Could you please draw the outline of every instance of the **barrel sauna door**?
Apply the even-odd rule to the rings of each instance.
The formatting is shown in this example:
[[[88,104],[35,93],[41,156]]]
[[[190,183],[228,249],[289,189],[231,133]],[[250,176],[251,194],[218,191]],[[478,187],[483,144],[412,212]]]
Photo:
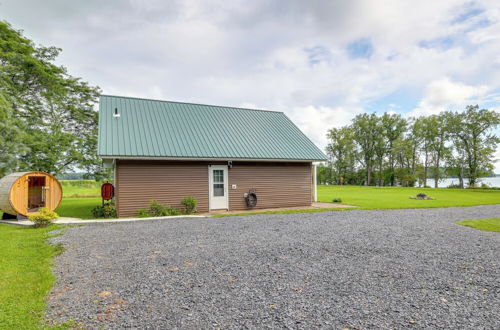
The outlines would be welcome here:
[[[45,207],[46,197],[45,195],[46,177],[42,176],[28,176],[28,212],[37,212],[39,208]]]

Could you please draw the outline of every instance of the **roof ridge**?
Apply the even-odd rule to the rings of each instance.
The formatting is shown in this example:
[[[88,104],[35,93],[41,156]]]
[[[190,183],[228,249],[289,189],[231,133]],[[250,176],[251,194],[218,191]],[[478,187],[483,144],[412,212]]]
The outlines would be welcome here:
[[[208,104],[200,103],[186,102],[166,100],[155,99],[151,99],[139,97],[122,96],[116,95],[105,94],[101,94],[98,96],[121,98],[141,100],[149,101],[162,102],[170,103],[185,104],[186,104],[215,107],[221,108],[234,109],[254,111],[258,111],[276,113],[280,113],[284,114],[284,112],[282,111],[273,110],[257,109],[250,108],[236,107],[220,105]]]

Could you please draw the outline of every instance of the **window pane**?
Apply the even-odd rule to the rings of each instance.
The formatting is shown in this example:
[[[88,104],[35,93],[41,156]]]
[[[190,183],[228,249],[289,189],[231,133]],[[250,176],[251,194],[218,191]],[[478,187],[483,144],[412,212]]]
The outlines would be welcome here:
[[[214,184],[213,187],[213,191],[214,197],[223,196],[224,196],[224,184]]]
[[[223,170],[214,170],[213,173],[213,182],[216,183],[223,183],[224,181],[224,175]]]

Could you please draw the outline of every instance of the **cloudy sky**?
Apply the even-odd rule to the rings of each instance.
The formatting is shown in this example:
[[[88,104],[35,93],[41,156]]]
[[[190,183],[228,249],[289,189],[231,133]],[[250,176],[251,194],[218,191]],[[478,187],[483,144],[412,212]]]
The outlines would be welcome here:
[[[286,112],[318,146],[325,147],[327,128],[345,125],[358,113],[392,111],[406,116],[432,114],[448,109],[461,110],[469,103],[500,110],[500,5],[497,0],[472,1],[422,0],[348,1],[332,0],[174,1],[146,0],[71,1],[63,0],[0,0],[0,16],[37,43],[58,46],[64,50],[57,62],[66,66],[71,73],[99,86],[103,93],[191,102],[280,110]]]

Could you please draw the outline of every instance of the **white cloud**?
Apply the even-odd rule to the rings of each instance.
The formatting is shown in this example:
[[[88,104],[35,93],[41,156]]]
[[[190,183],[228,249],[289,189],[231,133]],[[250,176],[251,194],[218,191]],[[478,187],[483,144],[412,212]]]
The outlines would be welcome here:
[[[363,109],[350,108],[352,109],[343,108],[339,107],[333,108],[309,105],[310,106],[295,108],[287,113],[289,116],[297,125],[316,145],[322,149],[326,148],[327,142],[326,134],[328,130],[333,127],[340,127],[349,124],[351,120],[356,114],[361,112]]]
[[[453,107],[461,106],[462,107],[467,104],[476,103],[481,98],[485,96],[489,89],[487,86],[471,86],[458,82],[454,82],[446,77],[431,82],[425,89],[424,96],[416,108],[407,115],[413,116],[420,116],[437,114],[446,110],[454,110]]]
[[[481,0],[472,3],[468,0],[414,1],[387,0],[382,7],[379,2],[368,0],[339,1],[321,0],[309,2],[300,0],[210,1],[178,0],[166,2],[160,0],[102,1],[94,0],[71,2],[60,0],[45,2],[33,0],[3,0],[0,7],[4,18],[39,43],[64,48],[58,63],[66,65],[71,73],[100,86],[105,93],[236,106],[240,105],[284,111],[320,146],[324,146],[327,129],[347,122],[374,102],[403,89],[415,99],[422,98],[417,108],[389,99],[379,111],[392,110],[402,113],[412,110],[415,114],[434,113],[446,107],[472,102],[492,101],[491,93],[500,89],[500,43],[496,40],[500,18],[497,1]],[[374,54],[368,59],[350,59],[345,46],[359,39],[371,40]],[[455,23],[456,18],[477,7],[482,10],[477,16]],[[425,48],[419,45],[423,40],[436,47]]]
[[[499,148],[495,154],[494,159],[495,173],[500,174],[500,150]]]

